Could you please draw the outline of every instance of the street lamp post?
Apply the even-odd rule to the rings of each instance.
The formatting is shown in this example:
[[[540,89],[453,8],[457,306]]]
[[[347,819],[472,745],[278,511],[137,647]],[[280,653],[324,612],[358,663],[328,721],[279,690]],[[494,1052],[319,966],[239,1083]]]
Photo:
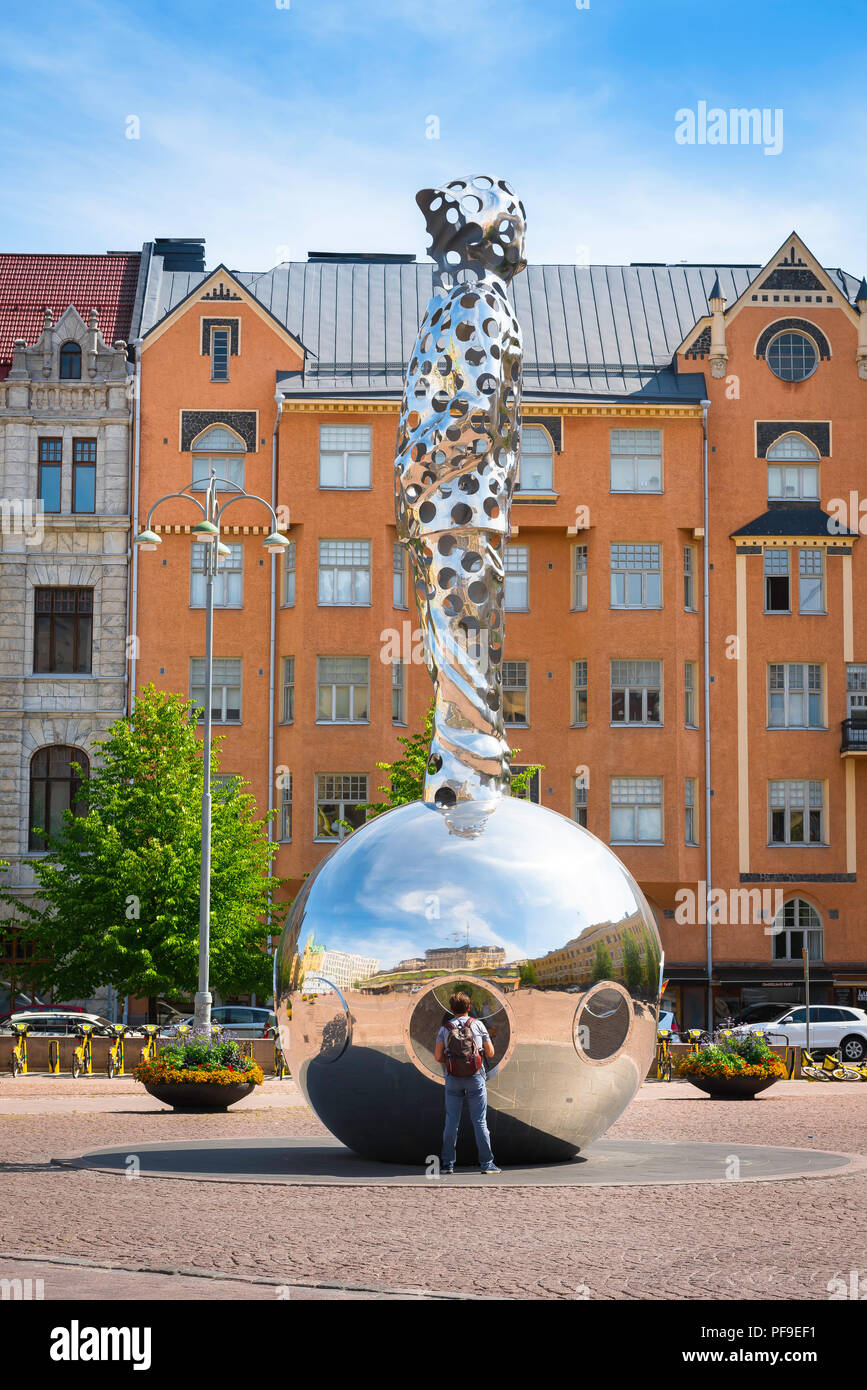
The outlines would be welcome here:
[[[213,587],[219,564],[230,554],[229,549],[220,540],[220,520],[225,510],[236,501],[256,501],[266,507],[271,516],[274,530],[263,541],[263,547],[271,556],[281,554],[291,543],[278,529],[277,516],[271,504],[228,480],[219,477],[211,470],[205,490],[204,502],[191,494],[202,485],[194,482],[178,492],[162,496],[150,507],[144,529],[134,538],[134,543],[144,550],[157,550],[162,538],[150,528],[155,510],[164,502],[179,498],[192,501],[202,513],[202,518],[192,529],[193,541],[205,546],[205,678],[203,744],[203,786],[201,812],[201,845],[198,990],[195,996],[195,1025],[210,1035],[212,997],[209,986],[211,823],[212,676],[213,670]],[[220,505],[217,493],[230,490],[232,495]]]

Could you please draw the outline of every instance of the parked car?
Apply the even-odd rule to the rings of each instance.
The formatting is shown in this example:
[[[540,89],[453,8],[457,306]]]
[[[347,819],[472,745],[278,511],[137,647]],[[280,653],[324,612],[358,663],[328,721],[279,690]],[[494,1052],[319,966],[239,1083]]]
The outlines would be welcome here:
[[[213,1006],[211,1013],[212,1022],[219,1024],[226,1034],[239,1038],[254,1038],[273,1037],[277,1022],[276,1016],[271,1009],[238,1005]],[[177,1035],[177,1021],[173,1023],[160,1030],[160,1037],[173,1037]],[[190,1015],[178,1021],[190,1027],[194,1027],[194,1016]]]
[[[671,1011],[661,1010],[658,1017],[658,1031],[667,1030],[675,1039],[678,1035],[678,1029],[674,1013]]]
[[[867,1056],[867,1011],[858,1008],[826,1005],[810,1006],[810,1049],[822,1052],[840,1049],[844,1062],[861,1063]],[[765,1032],[770,1043],[778,1042],[794,1046],[806,1046],[807,1010],[803,1005],[781,1011],[776,1019],[744,1025],[734,1030],[739,1033]]]
[[[43,1009],[17,1012],[7,1017],[0,1025],[0,1035],[10,1035],[13,1031],[12,1023],[27,1023],[29,1027],[29,1035],[67,1036],[74,1035],[83,1023],[93,1024],[93,1037],[114,1036],[114,1024],[103,1017],[78,1010],[68,1010],[48,1011]],[[138,1036],[138,1030],[130,1029],[127,1036]]]
[[[744,1009],[735,1016],[732,1026],[737,1027],[753,1024],[761,1024],[779,1019],[782,1013],[798,1007],[798,1001],[781,1001],[764,1001],[753,1004]]]

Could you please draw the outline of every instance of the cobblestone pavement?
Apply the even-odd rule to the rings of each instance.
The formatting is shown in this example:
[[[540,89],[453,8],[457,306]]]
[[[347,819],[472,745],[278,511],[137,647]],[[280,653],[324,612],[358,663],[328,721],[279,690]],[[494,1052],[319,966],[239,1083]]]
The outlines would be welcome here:
[[[0,1171],[3,1183],[6,1251],[32,1260],[71,1259],[82,1262],[81,1288],[109,1265],[159,1272],[180,1290],[167,1270],[183,1270],[184,1297],[248,1298],[287,1289],[282,1296],[336,1296],[310,1287],[324,1283],[350,1286],[339,1297],[373,1296],[399,1289],[435,1290],[457,1233],[466,1247],[483,1253],[481,1262],[450,1269],[449,1286],[472,1296],[615,1299],[827,1299],[829,1280],[867,1270],[867,1237],[863,1232],[867,1175],[788,1182],[631,1188],[453,1189],[435,1182],[428,1188],[283,1188],[125,1178],[52,1167],[49,1160],[112,1145],[219,1137],[324,1134],[291,1082],[267,1082],[259,1093],[224,1115],[177,1115],[145,1100],[131,1081],[21,1078],[0,1084]],[[731,1143],[782,1145],[867,1153],[867,1086],[781,1083],[754,1102],[708,1101],[684,1084],[645,1085],[609,1138]],[[70,1268],[47,1264],[39,1277],[69,1286]],[[0,1259],[0,1277],[20,1277],[30,1266]],[[118,1275],[118,1297],[149,1297],[150,1293],[119,1292],[127,1277]],[[196,1272],[221,1279],[196,1281]]]

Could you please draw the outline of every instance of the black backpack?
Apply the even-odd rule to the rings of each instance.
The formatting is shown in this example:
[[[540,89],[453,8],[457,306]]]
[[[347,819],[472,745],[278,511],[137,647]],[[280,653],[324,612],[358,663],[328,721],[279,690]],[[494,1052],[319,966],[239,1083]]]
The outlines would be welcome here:
[[[448,1074],[462,1079],[475,1075],[482,1066],[482,1056],[478,1041],[472,1027],[472,1018],[463,1020],[453,1019],[447,1024],[448,1036],[445,1049],[445,1057]]]

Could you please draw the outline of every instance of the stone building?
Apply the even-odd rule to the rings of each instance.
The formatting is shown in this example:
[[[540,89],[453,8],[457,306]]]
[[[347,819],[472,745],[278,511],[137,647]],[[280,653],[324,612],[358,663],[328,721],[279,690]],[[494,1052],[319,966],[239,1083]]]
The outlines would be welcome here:
[[[63,810],[76,803],[76,764],[86,773],[94,758],[94,744],[126,709],[126,654],[133,379],[127,348],[135,314],[141,256],[135,252],[99,255],[0,255],[0,678],[0,857],[11,864],[3,883],[27,899],[35,881],[25,861],[44,847],[39,831],[59,825]],[[17,933],[7,931],[0,942],[0,1011],[14,991],[20,1007],[30,1000],[26,955]],[[111,1007],[103,992],[90,1006]]]

